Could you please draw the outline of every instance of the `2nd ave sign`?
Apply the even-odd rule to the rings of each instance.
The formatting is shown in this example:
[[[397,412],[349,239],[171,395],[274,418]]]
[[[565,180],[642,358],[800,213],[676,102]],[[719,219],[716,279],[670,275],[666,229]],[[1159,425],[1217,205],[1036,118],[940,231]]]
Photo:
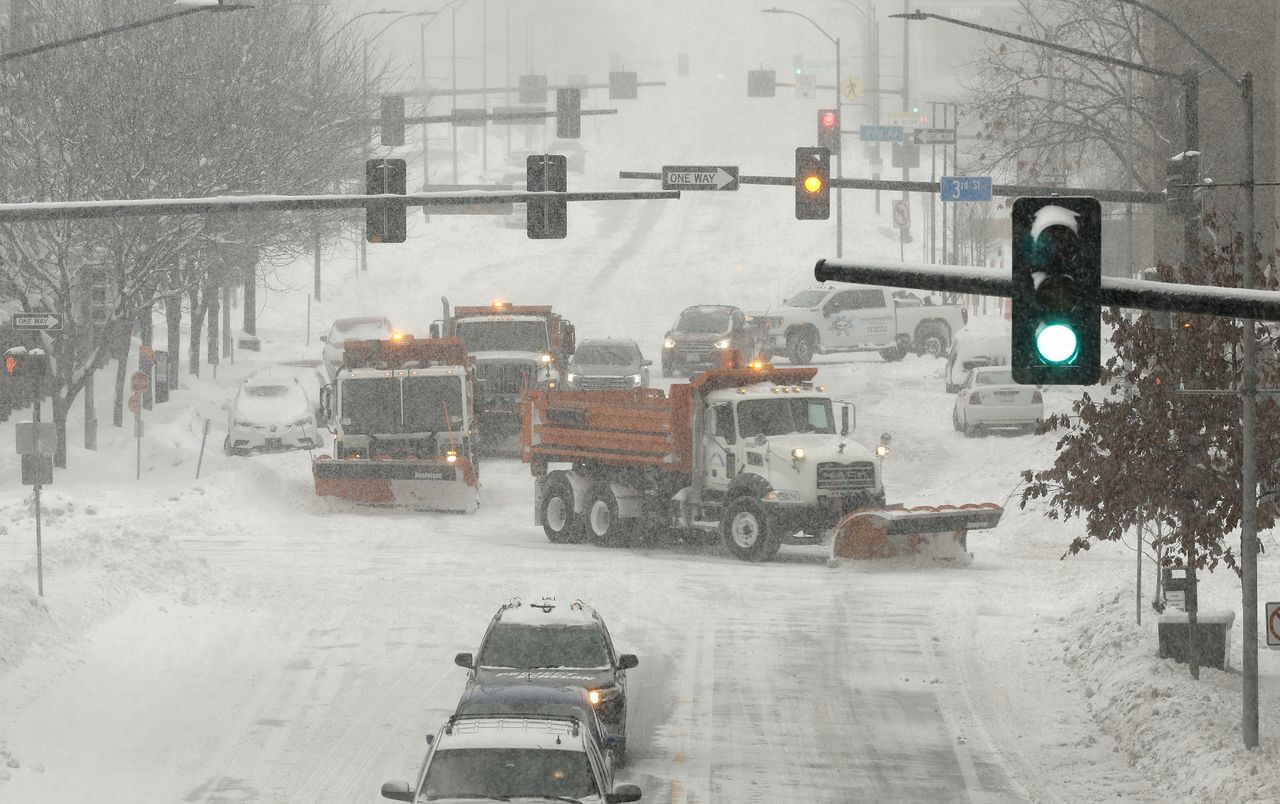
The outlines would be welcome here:
[[[16,330],[60,330],[62,326],[62,320],[60,315],[55,313],[15,313],[12,317],[12,327]]]
[[[738,191],[738,166],[664,166],[662,170],[663,190],[679,190],[684,191],[710,190]]]

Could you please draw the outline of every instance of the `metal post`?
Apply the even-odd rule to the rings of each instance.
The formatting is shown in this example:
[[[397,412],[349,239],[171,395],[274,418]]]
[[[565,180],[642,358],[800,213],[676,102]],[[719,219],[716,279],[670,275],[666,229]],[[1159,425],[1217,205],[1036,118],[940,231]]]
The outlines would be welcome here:
[[[422,145],[423,149],[422,158],[423,180],[422,185],[424,193],[427,189],[429,181],[428,159],[429,141],[427,124],[423,123],[421,127],[422,133]],[[424,21],[420,25],[420,76],[422,80],[424,92],[426,91],[426,70],[425,66],[426,54],[426,44],[425,29],[428,22]],[[424,117],[429,110],[431,94],[427,94],[424,103]]]
[[[872,65],[871,78],[875,90],[871,96],[872,123],[876,125],[882,124],[881,113],[881,97],[883,90],[881,83],[879,39],[879,24],[875,17],[875,6],[872,2],[870,6],[871,22],[871,36]],[[880,176],[881,158],[881,145],[877,142],[875,146],[878,163],[873,166],[873,179],[879,180]],[[880,190],[875,191],[875,211],[878,215],[881,211],[880,198]]]
[[[84,407],[84,444],[86,450],[97,451],[97,426],[94,396],[94,384],[95,370],[86,371],[83,392],[85,398]]]
[[[1256,421],[1257,365],[1254,319],[1243,319],[1242,433],[1243,447],[1242,485],[1243,497],[1241,522],[1242,636],[1242,737],[1247,749],[1259,746],[1258,719],[1257,591],[1256,452]],[[1255,115],[1252,72],[1246,72],[1240,85],[1245,108],[1244,135],[1245,149],[1244,184],[1246,191],[1244,219],[1244,259],[1242,285],[1245,289],[1253,289],[1256,257],[1255,238],[1255,150],[1254,133]]]
[[[322,268],[321,261],[321,247],[318,229],[313,229],[314,282],[313,296],[318,303],[322,300],[321,291]],[[362,237],[362,242],[366,239]]]
[[[135,479],[140,480],[141,441],[142,439],[142,421],[141,414],[142,406],[139,404],[135,413],[135,430],[136,452],[136,474]],[[216,369],[218,364],[214,362],[214,370],[216,376]]]
[[[456,37],[456,3],[451,10],[451,88],[454,92],[451,96],[451,111],[456,113],[457,103],[457,60]],[[457,126],[451,126],[451,135],[452,183],[458,185],[458,155]]]
[[[936,252],[936,223],[938,194],[930,193],[928,197],[930,201],[928,223],[929,235],[928,239],[929,263],[933,264],[938,262]],[[936,144],[931,144],[931,163],[930,182],[937,182],[937,149]],[[936,120],[937,114],[937,102],[932,102],[930,108],[931,120]]]
[[[359,271],[367,271],[367,216],[360,216],[359,230],[360,234],[360,250]],[[368,41],[366,37],[363,41],[362,80],[361,106],[367,109],[368,85]],[[368,149],[369,133],[366,129],[362,136],[362,161],[367,161],[369,154]],[[319,301],[319,280],[318,276],[319,270],[317,265],[316,294],[317,301]]]
[[[33,489],[34,494],[37,561],[38,595],[43,597],[42,537],[42,526],[40,497],[41,485],[36,482]],[[44,357],[39,357],[35,362],[36,366],[32,382],[33,401],[32,416],[33,429],[36,433],[37,444],[39,441],[38,433],[41,416],[41,382],[44,374],[43,367]],[[37,454],[43,463],[43,454]]]
[[[843,252],[843,220],[842,201],[843,191],[842,187],[836,187],[836,248],[837,258],[841,257]],[[840,124],[841,93],[840,89],[841,79],[841,58],[840,39],[836,36],[835,41],[836,60],[835,65],[835,95],[837,114],[837,129]],[[843,160],[841,153],[837,153],[836,158],[837,178],[843,178],[842,168]],[[843,152],[843,143],[840,142],[839,152]],[[836,137],[841,138],[841,133],[837,130]]]
[[[482,46],[481,50],[482,72],[482,88],[484,92],[482,96],[485,106],[488,106],[487,55],[487,0],[482,0]],[[479,128],[482,148],[482,170],[487,170],[488,138],[488,126],[487,122]]]
[[[909,94],[910,62],[910,47],[909,24],[908,20],[903,19],[903,54],[902,71],[903,75],[902,98],[902,112],[909,111],[911,107]],[[902,171],[902,178],[904,182],[910,180],[910,168],[903,166]],[[910,14],[910,0],[903,0],[903,14]],[[907,191],[903,189],[902,196],[903,200],[907,200],[909,196]]]
[[[954,108],[952,119],[953,140],[951,166],[954,175],[963,175],[959,166],[958,161],[959,123],[960,104],[953,104]],[[959,219],[959,205],[952,212],[952,252],[955,264],[964,264],[960,258]],[[946,149],[944,144],[944,155]]]

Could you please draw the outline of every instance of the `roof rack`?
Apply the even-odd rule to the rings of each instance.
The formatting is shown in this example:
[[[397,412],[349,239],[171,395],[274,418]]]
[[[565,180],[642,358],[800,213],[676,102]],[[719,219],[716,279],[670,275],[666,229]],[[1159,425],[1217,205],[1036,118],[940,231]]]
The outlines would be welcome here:
[[[570,715],[525,713],[514,713],[510,714],[492,714],[472,715],[466,714],[460,715],[456,714],[449,716],[444,729],[446,735],[452,735],[454,725],[461,720],[509,720],[532,721],[555,721],[569,724],[572,730],[571,734],[575,737],[580,736],[582,723],[580,719]]]

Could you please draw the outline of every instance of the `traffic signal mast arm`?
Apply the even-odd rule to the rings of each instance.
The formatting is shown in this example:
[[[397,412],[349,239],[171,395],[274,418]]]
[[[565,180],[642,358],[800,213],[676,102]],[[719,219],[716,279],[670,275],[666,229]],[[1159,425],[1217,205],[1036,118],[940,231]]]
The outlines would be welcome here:
[[[1181,284],[1103,276],[1098,298],[1102,304],[1134,309],[1181,312],[1280,322],[1280,292]],[[1012,276],[1010,271],[958,265],[824,259],[815,264],[814,275],[818,282],[831,281],[914,289],[1008,297],[1012,297]]]
[[[305,211],[364,208],[392,203],[408,206],[421,206],[514,203],[550,196],[567,201],[588,201],[678,199],[681,191],[584,191],[550,192],[504,191],[498,192],[476,191],[376,195],[230,196],[198,198],[142,199],[17,203],[0,203],[0,223],[149,216],[154,215],[199,214],[265,211]]]

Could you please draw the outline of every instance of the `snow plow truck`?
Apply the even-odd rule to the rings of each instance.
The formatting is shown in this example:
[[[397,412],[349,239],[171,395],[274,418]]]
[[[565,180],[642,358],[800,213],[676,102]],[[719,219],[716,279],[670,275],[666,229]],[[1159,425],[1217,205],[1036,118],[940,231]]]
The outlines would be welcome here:
[[[442,299],[444,317],[431,325],[432,337],[453,337],[463,340],[468,354],[475,358],[478,384],[476,400],[479,454],[515,457],[520,454],[520,417],[521,395],[527,390],[557,390],[567,371],[568,360],[575,350],[575,328],[548,305],[515,305],[499,300],[488,306],[460,306],[450,310],[448,299]]]
[[[668,395],[660,389],[529,392],[523,397],[523,456],[535,479],[535,520],[553,543],[590,540],[605,546],[623,545],[638,531],[670,531],[717,536],[733,556],[749,562],[774,558],[782,544],[819,544],[843,516],[859,509],[883,507],[885,499],[878,463],[869,450],[851,438],[853,404],[834,402],[814,383],[815,368],[776,368],[758,360],[744,365],[738,352],[726,352],[721,368],[705,372],[688,383],[672,385]]]
[[[316,495],[336,497],[359,503],[401,506],[416,509],[473,513],[480,501],[477,465],[473,455],[475,414],[473,410],[474,364],[460,339],[415,339],[408,335],[400,339],[345,341],[343,363],[334,380],[321,394],[322,405],[334,428],[333,455],[321,455],[312,461]]]

